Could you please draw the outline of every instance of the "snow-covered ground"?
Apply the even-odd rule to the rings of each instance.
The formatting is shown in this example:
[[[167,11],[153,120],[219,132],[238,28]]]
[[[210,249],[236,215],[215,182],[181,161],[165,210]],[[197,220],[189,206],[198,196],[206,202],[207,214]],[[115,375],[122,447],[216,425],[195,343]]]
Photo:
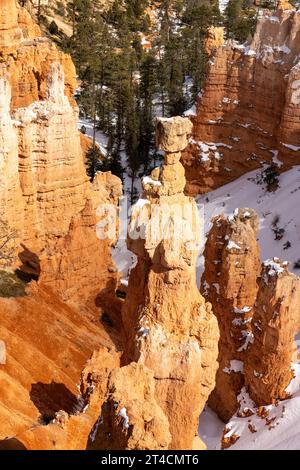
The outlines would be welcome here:
[[[107,154],[107,143],[108,139],[104,133],[98,130],[96,132],[96,141],[99,146],[102,155],[106,156]],[[80,118],[78,122],[78,128],[80,131],[82,127],[84,127],[86,132],[85,133],[88,137],[93,138],[93,123],[89,120],[84,118]]]
[[[219,6],[221,13],[224,13],[225,10],[229,1],[230,0],[219,0]]]
[[[225,426],[223,422],[219,419],[215,412],[214,412],[207,406],[206,406],[200,417],[199,426],[199,435],[209,450],[221,450],[221,440],[223,432]]]
[[[281,175],[278,190],[271,193],[267,192],[262,185],[258,185],[255,180],[259,170],[247,174],[235,181],[196,199],[199,204],[204,204],[205,220],[205,233],[209,231],[211,218],[220,214],[230,215],[237,207],[251,207],[259,214],[261,226],[258,238],[260,244],[262,260],[276,256],[286,260],[290,261],[290,269],[300,276],[300,270],[294,269],[294,262],[300,258],[300,166],[297,166]],[[257,431],[252,433],[248,426],[248,418],[233,417],[229,424],[230,432],[241,436],[230,450],[261,449],[300,449],[300,366],[296,364],[294,366],[296,377],[290,385],[287,390],[293,395],[291,399],[281,402],[278,407],[272,406],[268,407],[269,419],[275,418],[271,425],[255,414],[251,418],[251,423]],[[200,418],[201,437],[210,450],[220,449],[220,443],[224,425],[213,411],[206,407]],[[279,241],[274,240],[272,226],[275,216],[279,216],[278,225],[286,230],[283,239]],[[244,390],[242,399],[249,406],[255,407]],[[203,268],[203,260],[201,256],[199,266],[199,274]],[[285,251],[284,245],[288,240],[292,246]]]
[[[209,450],[220,450],[222,437],[225,427],[227,432],[226,437],[233,435],[240,437],[228,450],[300,450],[300,364],[293,364],[295,377],[286,390],[291,396],[291,398],[279,402],[278,406],[272,405],[266,406],[265,409],[267,416],[263,417],[259,415],[258,410],[244,388],[239,396],[240,410],[247,409],[253,413],[251,416],[243,417],[234,416],[226,426],[209,407],[206,407],[200,418],[199,430],[199,434],[207,446]]]
[[[267,192],[263,186],[256,183],[255,178],[260,172],[260,170],[254,171],[243,176],[233,182],[226,185],[216,190],[197,198],[197,202],[204,205],[205,223],[205,233],[209,231],[212,217],[221,214],[229,215],[237,208],[244,208],[248,207],[253,209],[259,214],[261,228],[258,236],[258,240],[261,250],[261,255],[262,261],[270,258],[277,257],[290,262],[290,270],[300,275],[300,270],[294,269],[294,264],[300,257],[300,166],[295,166],[294,168],[280,175],[279,184],[279,188],[274,192]],[[276,241],[272,228],[272,224],[278,215],[279,219],[277,226],[285,230],[282,240]],[[202,256],[199,261],[199,273],[202,273],[204,261]],[[289,241],[291,245],[289,249],[284,249],[284,246]]]
[[[228,437],[232,434],[240,436],[236,443],[229,449],[234,450],[300,450],[300,364],[293,364],[293,368],[296,376],[289,385],[286,390],[292,395],[291,398],[280,402],[278,406],[270,405],[265,407],[268,416],[264,418],[257,414],[257,409],[244,389],[241,393],[240,400],[242,408],[247,407],[254,413],[252,416],[245,418],[234,416],[226,426],[229,430]],[[249,429],[249,423],[252,430]]]

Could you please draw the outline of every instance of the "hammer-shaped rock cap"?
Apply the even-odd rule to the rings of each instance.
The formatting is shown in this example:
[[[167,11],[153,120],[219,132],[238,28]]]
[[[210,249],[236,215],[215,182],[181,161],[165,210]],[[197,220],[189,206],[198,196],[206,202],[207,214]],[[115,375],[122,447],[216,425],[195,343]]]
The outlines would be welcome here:
[[[178,117],[166,118],[158,118],[156,125],[157,129],[156,136],[156,141],[157,147],[161,150],[172,153],[179,152],[183,150],[187,147],[188,143],[188,137],[192,132],[193,126],[191,121],[187,118],[176,116]]]

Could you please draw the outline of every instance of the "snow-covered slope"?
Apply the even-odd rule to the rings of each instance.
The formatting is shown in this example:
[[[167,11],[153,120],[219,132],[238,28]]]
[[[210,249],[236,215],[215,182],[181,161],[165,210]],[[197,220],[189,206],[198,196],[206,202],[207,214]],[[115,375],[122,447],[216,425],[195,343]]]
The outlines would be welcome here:
[[[229,430],[228,437],[232,434],[239,437],[235,444],[229,448],[232,450],[300,450],[300,364],[294,364],[293,366],[296,376],[286,390],[293,396],[290,399],[282,401],[277,406],[273,405],[264,407],[264,411],[267,415],[259,416],[258,411],[246,392],[242,391],[240,397],[241,407],[250,409],[254,413],[252,416],[245,418],[234,416],[226,427]]]
[[[238,208],[248,207],[254,209],[259,214],[260,218],[261,228],[258,239],[261,249],[261,259],[265,260],[276,256],[290,262],[290,270],[300,276],[300,269],[295,269],[294,264],[300,257],[300,166],[295,166],[294,168],[280,175],[279,184],[279,188],[274,192],[267,192],[263,185],[258,184],[254,181],[261,171],[255,171],[247,174],[235,181],[203,196],[197,198],[197,202],[204,205],[205,223],[205,232],[207,233],[210,227],[211,218],[217,215],[222,214],[228,215]],[[284,230],[283,236],[281,240],[275,240],[274,228],[273,224],[278,218],[277,227]],[[199,271],[203,270],[203,258],[200,259]],[[287,241],[292,245],[289,248],[285,249]]]
[[[276,256],[286,260],[290,261],[290,270],[300,276],[300,270],[294,268],[294,264],[300,257],[300,165],[280,175],[278,191],[269,193],[263,186],[256,183],[257,177],[261,171],[255,171],[245,175],[233,182],[207,194],[197,198],[197,202],[204,205],[205,220],[204,218],[205,233],[209,231],[211,218],[220,214],[230,215],[237,207],[249,207],[255,209],[260,216],[261,228],[258,239],[261,247],[261,256],[262,260]],[[240,436],[234,445],[229,449],[233,450],[258,449],[300,449],[300,365],[294,365],[296,377],[287,389],[292,394],[292,398],[281,402],[278,407],[273,406],[267,407],[267,420],[258,416],[252,402],[244,390],[240,398],[244,405],[253,409],[254,415],[248,418],[233,417],[228,426],[230,430],[228,435],[233,434]],[[200,418],[201,437],[210,450],[220,449],[220,443],[224,426],[213,411],[206,407]],[[281,240],[276,241],[272,225],[276,216],[279,217],[278,227],[286,229]],[[203,268],[203,259],[201,256],[200,260],[199,273]],[[291,244],[290,248],[284,250],[284,246],[288,240]],[[276,418],[269,424],[268,419]],[[251,432],[250,428],[255,429],[257,432]]]
[[[239,397],[240,404],[240,411],[247,411],[247,415],[253,413],[251,416],[243,417],[234,416],[226,426],[226,437],[235,436],[236,442],[228,449],[233,450],[300,450],[300,364],[293,364],[295,377],[286,390],[292,395],[289,399],[279,402],[278,406],[272,405],[264,407],[263,414],[254,404],[245,390],[243,389]],[[220,450],[222,437],[225,426],[213,411],[206,407],[200,418],[199,434],[207,446],[209,450]]]

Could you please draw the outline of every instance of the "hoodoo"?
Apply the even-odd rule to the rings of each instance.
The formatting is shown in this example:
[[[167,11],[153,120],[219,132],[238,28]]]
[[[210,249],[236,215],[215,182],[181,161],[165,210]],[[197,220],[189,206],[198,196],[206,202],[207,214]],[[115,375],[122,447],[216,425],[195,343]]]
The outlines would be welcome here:
[[[218,334],[217,322],[211,307],[199,293],[196,282],[196,263],[198,243],[202,232],[196,204],[194,200],[184,195],[185,180],[183,167],[179,161],[191,130],[191,125],[188,119],[178,117],[171,119],[157,119],[157,146],[166,153],[164,166],[153,170],[151,176],[143,179],[144,194],[134,207],[128,241],[128,246],[138,257],[138,264],[131,272],[127,297],[122,314],[126,335],[124,346],[123,363],[127,364],[133,361],[143,365],[153,371],[155,383],[155,397],[168,419],[172,438],[170,449],[185,449],[199,446],[197,431],[199,416],[209,395],[215,384]]]
[[[251,322],[258,288],[257,279],[260,273],[260,250],[256,240],[259,225],[258,217],[253,210],[245,208],[237,210],[227,218],[223,216],[215,218],[207,240],[204,254],[205,260],[205,268],[202,280],[201,292],[212,305],[219,324],[220,331],[219,352],[219,366],[216,378],[216,386],[209,399],[209,404],[225,422],[236,412],[238,406],[237,397],[244,384],[244,362],[252,339]]]

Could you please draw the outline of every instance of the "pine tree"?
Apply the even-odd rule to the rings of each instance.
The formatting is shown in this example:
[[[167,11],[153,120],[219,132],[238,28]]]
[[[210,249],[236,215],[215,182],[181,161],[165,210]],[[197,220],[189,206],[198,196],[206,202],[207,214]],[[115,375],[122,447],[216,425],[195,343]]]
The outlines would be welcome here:
[[[229,0],[225,13],[225,23],[227,30],[227,34],[229,38],[232,38],[240,42],[244,42],[248,39],[249,35],[253,34],[255,29],[257,18],[257,10],[253,7],[253,3],[246,0]]]
[[[87,174],[90,178],[91,182],[94,180],[96,173],[102,169],[102,166],[101,162],[102,156],[99,148],[96,144],[95,146],[92,145],[87,152],[86,157],[86,162]]]

